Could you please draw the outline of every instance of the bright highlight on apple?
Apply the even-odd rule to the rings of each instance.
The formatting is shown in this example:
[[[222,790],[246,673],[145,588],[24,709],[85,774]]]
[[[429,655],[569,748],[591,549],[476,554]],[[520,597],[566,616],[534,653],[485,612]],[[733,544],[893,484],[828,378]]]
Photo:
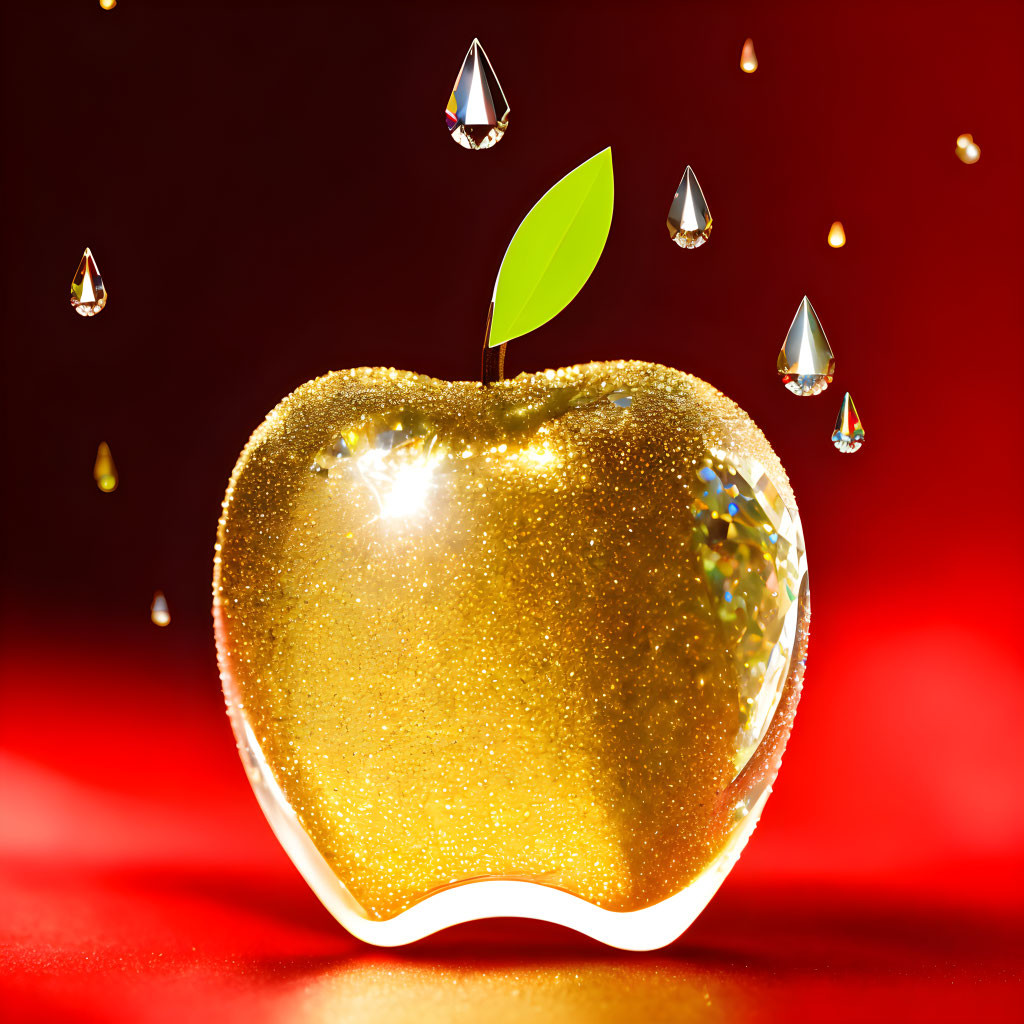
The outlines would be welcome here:
[[[356,459],[358,474],[374,496],[381,517],[387,519],[405,518],[424,510],[429,493],[436,457],[428,453],[397,461],[389,458],[389,453],[379,448],[371,448]]]

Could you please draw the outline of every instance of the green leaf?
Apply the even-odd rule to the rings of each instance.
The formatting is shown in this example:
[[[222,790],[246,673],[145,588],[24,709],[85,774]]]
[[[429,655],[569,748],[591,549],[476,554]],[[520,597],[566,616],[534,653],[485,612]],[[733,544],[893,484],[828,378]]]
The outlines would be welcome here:
[[[530,332],[550,320],[569,304],[585,284],[598,262],[609,232],[613,210],[614,190],[611,149],[606,148],[569,173],[544,194],[523,220],[512,239],[502,262],[495,285],[489,344],[494,347]]]

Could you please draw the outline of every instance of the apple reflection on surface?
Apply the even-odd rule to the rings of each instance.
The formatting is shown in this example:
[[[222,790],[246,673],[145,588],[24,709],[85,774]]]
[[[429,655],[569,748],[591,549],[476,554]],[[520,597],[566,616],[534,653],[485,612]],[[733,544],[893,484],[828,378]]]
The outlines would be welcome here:
[[[596,961],[527,966],[460,967],[388,962],[338,969],[304,983],[280,1018],[302,1024],[326,1024],[344,1020],[345,1024],[525,1024],[616,1024],[633,1019],[647,1024],[703,1022],[740,1022],[749,1018],[735,985],[711,971],[687,968],[671,962],[653,963],[637,958],[636,962],[617,963]]]

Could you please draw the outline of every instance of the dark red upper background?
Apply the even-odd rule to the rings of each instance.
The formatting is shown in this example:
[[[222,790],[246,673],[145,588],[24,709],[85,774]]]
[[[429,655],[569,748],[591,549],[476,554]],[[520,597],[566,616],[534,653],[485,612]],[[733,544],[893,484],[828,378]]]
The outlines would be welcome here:
[[[1024,8],[1019,3],[784,3],[171,5],[122,0],[112,13],[78,2],[8,4],[2,15],[2,241],[4,620],[0,749],[6,1010],[23,1020],[324,1020],[479,1019],[514,1011],[522,1019],[620,1020],[634,987],[660,993],[681,1019],[1015,1019],[1015,940],[1024,895],[1021,730],[1024,702],[1017,606],[1022,568],[1020,397],[1024,345],[1021,54]],[[480,924],[392,954],[363,948],[339,931],[289,865],[255,807],[222,716],[209,622],[211,551],[221,495],[238,451],[269,408],[301,382],[332,369],[383,363],[443,377],[474,377],[493,276],[519,219],[556,179],[607,144],[613,148],[617,207],[606,251],[588,286],[558,319],[508,348],[511,373],[618,356],[664,362],[702,376],[736,399],[765,430],[792,476],[807,536],[814,616],[806,692],[776,793],[743,861],[695,929],[664,954],[625,958],[551,929]],[[447,139],[442,108],[472,36],[483,41],[512,107],[508,136],[491,152],[467,153]],[[838,358],[837,381],[824,396],[798,400],[777,383],[774,357],[803,294],[814,302]],[[710,243],[694,253],[670,245],[663,219],[685,164],[695,167],[715,221]],[[111,294],[107,310],[88,322],[70,311],[67,288],[84,246],[91,245]],[[863,451],[844,457],[828,440],[844,389],[852,392],[868,433]],[[112,496],[97,491],[90,473],[98,441],[110,443],[122,481]],[[163,631],[147,621],[153,589],[166,591],[174,621]],[[967,167],[953,155],[957,134],[972,132],[982,160]],[[761,64],[754,76],[739,71],[740,45],[751,35]],[[843,220],[849,244],[833,251],[824,242],[832,220]]]

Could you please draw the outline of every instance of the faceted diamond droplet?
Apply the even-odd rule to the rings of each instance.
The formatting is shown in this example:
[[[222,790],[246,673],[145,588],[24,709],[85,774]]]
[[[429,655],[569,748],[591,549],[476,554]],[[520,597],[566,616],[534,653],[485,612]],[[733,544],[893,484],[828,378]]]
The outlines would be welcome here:
[[[762,466],[747,460],[740,460],[725,450],[712,449],[696,472],[694,514],[695,531],[691,543],[711,594],[719,603],[719,618],[724,645],[735,655],[739,727],[735,745],[735,768],[738,773],[746,765],[768,730],[781,699],[795,638],[797,597],[806,568],[803,540],[796,511],[788,507]]]
[[[171,620],[168,604],[165,596],[162,591],[157,590],[154,594],[151,606],[151,620],[155,625],[163,627],[168,625]]]
[[[977,162],[980,157],[980,147],[974,142],[973,137],[970,133],[964,133],[957,138],[956,145],[956,153],[959,159],[966,164],[972,164]]]
[[[503,136],[508,127],[509,107],[493,69],[478,39],[474,39],[469,49],[454,86],[446,108],[446,123],[452,138],[465,149],[476,150],[491,148]]]
[[[846,242],[845,232],[841,221],[836,220],[831,227],[828,236],[828,246],[835,248],[839,248],[844,246]]]
[[[96,315],[105,307],[107,300],[107,292],[91,251],[87,246],[72,282],[70,292],[71,306],[82,316],[89,317]]]
[[[104,492],[111,492],[115,490],[118,484],[118,478],[116,468],[109,447],[106,442],[101,442],[98,448],[93,472],[96,483],[99,489]]]
[[[752,39],[748,37],[744,43],[741,51],[740,66],[743,71],[748,73],[752,73],[757,70],[758,64],[757,58]]]
[[[793,393],[802,396],[815,395],[823,392],[832,381],[835,371],[835,359],[824,332],[809,299],[805,295],[797,311],[778,356],[777,368],[784,384]]]
[[[846,392],[840,409],[832,439],[835,446],[841,453],[852,453],[858,451],[862,445],[865,434],[860,418],[849,392]]]
[[[667,224],[670,236],[679,246],[689,249],[700,247],[709,237],[712,227],[712,219],[702,191],[691,167],[687,166],[671,204],[667,220]]]

